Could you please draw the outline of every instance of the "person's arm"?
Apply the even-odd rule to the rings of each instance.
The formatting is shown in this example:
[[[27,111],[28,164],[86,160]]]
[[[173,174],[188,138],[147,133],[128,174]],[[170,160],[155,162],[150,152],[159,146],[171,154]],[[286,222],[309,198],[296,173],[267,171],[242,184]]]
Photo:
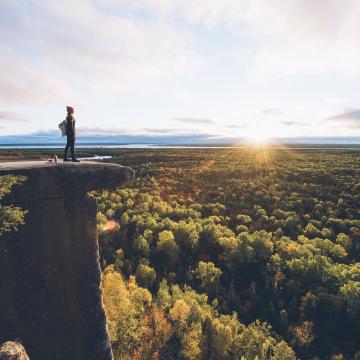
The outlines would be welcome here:
[[[76,120],[75,117],[72,115],[72,129],[73,135],[75,138],[76,134],[75,124]]]
[[[68,114],[66,119],[67,123],[66,122],[67,130],[66,132],[68,136],[74,136],[75,134],[75,128],[74,117],[70,114]]]

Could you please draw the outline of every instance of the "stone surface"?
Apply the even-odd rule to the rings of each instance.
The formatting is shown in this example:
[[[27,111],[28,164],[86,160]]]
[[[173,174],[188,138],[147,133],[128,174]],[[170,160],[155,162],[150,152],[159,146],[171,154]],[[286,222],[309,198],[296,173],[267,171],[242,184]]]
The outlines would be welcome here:
[[[133,177],[134,173],[132,169],[115,164],[84,161],[79,163],[65,162],[61,162],[56,164],[43,161],[31,161],[25,162],[0,163],[0,175],[9,174],[15,174],[28,176],[28,180],[23,186],[14,190],[7,200],[9,203],[20,202],[27,202],[46,199],[64,197],[76,197],[83,196],[86,192],[97,189],[114,187]]]
[[[23,346],[20,343],[10,341],[5,343],[0,347],[0,360],[29,360],[29,358]]]
[[[84,162],[51,164],[42,162],[25,162],[27,163],[0,164],[0,175],[8,174],[25,175],[28,179],[23,185],[17,186],[2,203],[17,204],[29,212],[25,219],[26,225],[17,231],[3,235],[0,240],[0,342],[17,339],[21,341],[32,360],[104,360],[110,360],[112,356],[101,297],[99,260],[96,227],[96,205],[93,199],[86,196],[86,191],[104,188],[114,188],[135,175],[131,169],[114,164]]]

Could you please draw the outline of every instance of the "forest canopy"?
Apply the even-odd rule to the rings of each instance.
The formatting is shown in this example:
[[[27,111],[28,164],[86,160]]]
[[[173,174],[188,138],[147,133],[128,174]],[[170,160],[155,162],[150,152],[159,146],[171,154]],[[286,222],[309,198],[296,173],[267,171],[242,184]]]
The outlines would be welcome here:
[[[23,225],[26,212],[19,207],[11,205],[4,205],[0,203],[0,237],[4,232],[16,231],[20,225]],[[4,175],[0,177],[0,201],[8,194],[15,185],[19,185],[23,183],[27,178],[23,176]]]
[[[111,161],[131,166],[137,171],[136,179],[114,191],[92,192],[98,204],[98,218],[105,304],[115,355],[117,359],[345,359],[360,359],[360,339],[360,159],[358,150],[344,150],[216,149],[170,149],[166,150],[114,150]],[[109,221],[117,223],[110,232],[106,225]]]

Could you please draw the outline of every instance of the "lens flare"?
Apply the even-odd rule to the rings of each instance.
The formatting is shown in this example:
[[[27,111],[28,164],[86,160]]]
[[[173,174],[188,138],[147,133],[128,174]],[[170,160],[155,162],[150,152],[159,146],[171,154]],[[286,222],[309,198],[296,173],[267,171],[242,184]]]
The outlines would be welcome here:
[[[119,225],[116,221],[112,220],[107,221],[103,226],[102,229],[103,232],[108,232],[116,230],[119,226]]]

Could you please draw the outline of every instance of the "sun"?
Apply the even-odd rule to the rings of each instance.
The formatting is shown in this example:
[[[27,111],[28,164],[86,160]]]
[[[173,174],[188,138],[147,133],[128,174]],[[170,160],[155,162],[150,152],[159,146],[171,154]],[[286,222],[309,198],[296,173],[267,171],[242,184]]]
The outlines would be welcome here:
[[[251,143],[258,144],[263,144],[267,143],[268,139],[266,136],[260,135],[251,135],[253,136],[249,136],[249,140]]]
[[[257,131],[250,132],[247,137],[249,144],[257,146],[264,146],[268,144],[270,139],[270,137],[265,133],[257,129]]]
[[[244,133],[244,137],[249,146],[258,147],[270,147],[276,143],[277,143],[277,138],[282,137],[286,135],[283,129],[278,126],[276,122],[263,121],[260,119],[256,121],[255,120],[250,124]]]

